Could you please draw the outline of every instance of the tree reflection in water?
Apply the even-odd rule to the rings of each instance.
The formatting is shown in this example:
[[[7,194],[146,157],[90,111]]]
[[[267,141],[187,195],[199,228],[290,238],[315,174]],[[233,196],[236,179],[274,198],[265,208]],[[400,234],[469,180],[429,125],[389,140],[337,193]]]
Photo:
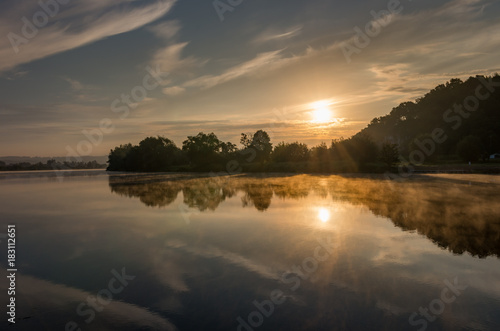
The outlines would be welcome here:
[[[466,181],[459,176],[447,177],[415,176],[404,182],[389,181],[377,176],[266,176],[262,177],[234,176],[208,177],[171,175],[113,175],[108,178],[111,191],[120,195],[139,198],[141,202],[150,207],[165,207],[175,201],[182,190],[183,203],[200,211],[216,210],[221,203],[233,197],[240,196],[243,207],[252,206],[263,212],[270,208],[272,199],[290,199],[298,201],[313,192],[321,197],[365,206],[375,215],[388,218],[397,226],[406,231],[415,231],[424,235],[438,245],[456,254],[469,253],[474,256],[483,257],[494,255],[500,258],[500,184],[481,180],[484,176],[468,177]]]

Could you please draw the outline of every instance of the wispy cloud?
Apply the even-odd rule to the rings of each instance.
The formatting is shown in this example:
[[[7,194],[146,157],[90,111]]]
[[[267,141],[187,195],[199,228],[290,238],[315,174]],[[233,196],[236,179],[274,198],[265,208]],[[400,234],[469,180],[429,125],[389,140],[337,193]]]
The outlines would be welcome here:
[[[84,88],[82,83],[76,80],[74,80],[70,78],[65,77],[64,80],[70,84],[72,90],[79,91],[83,90]]]
[[[165,246],[170,248],[181,249],[189,253],[206,258],[221,258],[232,264],[236,265],[256,274],[265,279],[278,280],[280,279],[280,273],[286,271],[287,266],[277,265],[269,266],[232,252],[225,251],[213,246],[199,247],[186,245],[184,242],[176,240],[177,241],[166,241]]]
[[[133,7],[132,3],[136,1],[123,0],[119,2],[113,1],[88,1],[75,3],[66,8],[60,6],[61,12],[52,18],[46,27],[40,28],[38,32],[28,43],[19,45],[19,52],[16,54],[8,38],[0,38],[0,56],[2,60],[0,64],[0,71],[5,71],[16,66],[88,44],[104,38],[134,30],[156,20],[166,14],[173,6],[176,0],[160,0],[151,4],[139,7]],[[24,6],[11,12],[5,11],[0,14],[0,20],[4,23],[0,25],[0,35],[6,36],[12,32],[22,37],[21,29],[23,25],[21,17],[32,17],[33,13],[41,9],[36,6]]]
[[[152,32],[158,37],[165,40],[170,40],[175,38],[178,34],[181,29],[181,25],[179,21],[175,20],[171,20],[173,21],[168,21],[157,24],[148,28],[148,30]]]
[[[285,31],[279,31],[276,29],[268,29],[263,32],[257,36],[254,40],[254,42],[260,43],[271,42],[269,41],[275,42],[279,40],[284,40],[289,39],[296,36],[300,34],[303,28],[302,24],[301,26],[296,26],[288,29]]]
[[[183,57],[182,53],[184,49],[188,44],[188,42],[179,43],[171,44],[162,48],[155,52],[154,56],[152,61],[154,65],[159,65],[163,72],[176,73],[183,73],[187,72],[194,67],[201,65],[203,62],[191,56],[187,57]]]
[[[88,84],[84,84],[80,81],[67,77],[60,77],[69,84],[70,89],[68,95],[70,95],[72,100],[77,101],[83,103],[93,103],[99,101],[104,101],[108,98],[98,95],[99,87]]]
[[[275,64],[282,58],[281,54],[282,52],[280,49],[279,51],[275,51],[258,54],[254,59],[244,62],[228,69],[219,75],[205,75],[187,82],[183,86],[190,87],[210,88],[244,76],[259,74],[263,69],[267,68],[271,65]]]
[[[191,75],[192,71],[197,68],[202,67],[207,61],[196,58],[192,56],[183,56],[183,52],[190,42],[183,41],[179,41],[179,33],[182,27],[179,21],[174,20],[160,23],[150,27],[148,29],[165,44],[155,51],[151,61],[154,66],[159,66],[163,72],[168,72],[170,75],[170,80],[165,82],[163,86],[169,85],[183,75]],[[173,96],[181,94],[185,91],[185,88],[178,86],[172,86],[163,88],[163,93],[169,96]]]
[[[10,74],[6,75],[6,79],[10,80],[14,80],[19,79],[25,77],[29,74],[29,71],[25,70],[21,71],[16,71],[14,70],[10,72],[8,73]]]
[[[163,93],[169,96],[174,96],[182,94],[186,89],[182,87],[176,86],[172,86],[174,87],[168,87],[163,89]]]

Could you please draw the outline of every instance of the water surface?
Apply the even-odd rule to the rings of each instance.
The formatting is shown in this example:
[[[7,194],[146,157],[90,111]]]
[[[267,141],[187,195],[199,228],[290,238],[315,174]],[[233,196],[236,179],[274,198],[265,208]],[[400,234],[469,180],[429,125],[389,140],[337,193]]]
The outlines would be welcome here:
[[[401,182],[389,181],[376,176],[195,176],[187,174],[108,174],[102,171],[77,171],[64,174],[44,173],[0,174],[0,233],[6,233],[7,224],[17,224],[17,321],[11,330],[64,330],[67,325],[76,325],[83,330],[439,330],[500,330],[500,182],[497,177],[464,175],[416,176]],[[130,277],[121,283],[112,280],[123,272]],[[7,282],[2,280],[0,292],[7,293]],[[6,255],[2,253],[0,263],[6,268]],[[7,295],[3,294],[1,304],[6,304]],[[2,236],[1,250],[7,250]],[[5,317],[0,325],[7,325]]]

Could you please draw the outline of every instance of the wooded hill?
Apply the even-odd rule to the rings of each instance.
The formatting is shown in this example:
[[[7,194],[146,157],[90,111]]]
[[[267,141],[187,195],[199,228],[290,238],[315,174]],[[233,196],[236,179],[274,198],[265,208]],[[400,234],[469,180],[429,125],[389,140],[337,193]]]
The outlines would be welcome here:
[[[439,160],[461,156],[464,161],[477,161],[481,156],[484,160],[494,153],[500,153],[500,78],[498,74],[492,77],[477,76],[471,77],[464,82],[459,79],[453,79],[445,84],[441,84],[414,102],[405,102],[396,107],[387,115],[374,118],[369,125],[357,135],[364,134],[369,136],[376,142],[389,142],[397,144],[402,156],[409,158],[412,151],[420,149],[418,143],[430,138],[435,130],[443,130],[442,135],[447,137],[445,141],[435,144],[436,151],[430,155],[426,156],[426,162]],[[474,149],[478,152],[467,157],[466,149]]]

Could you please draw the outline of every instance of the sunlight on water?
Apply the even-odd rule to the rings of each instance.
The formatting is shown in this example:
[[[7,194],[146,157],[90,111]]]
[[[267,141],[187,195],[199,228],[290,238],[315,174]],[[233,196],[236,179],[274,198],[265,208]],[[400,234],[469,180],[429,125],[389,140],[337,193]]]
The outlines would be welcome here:
[[[325,223],[329,221],[330,219],[330,213],[328,209],[324,208],[320,208],[318,212],[318,218],[321,222]]]

